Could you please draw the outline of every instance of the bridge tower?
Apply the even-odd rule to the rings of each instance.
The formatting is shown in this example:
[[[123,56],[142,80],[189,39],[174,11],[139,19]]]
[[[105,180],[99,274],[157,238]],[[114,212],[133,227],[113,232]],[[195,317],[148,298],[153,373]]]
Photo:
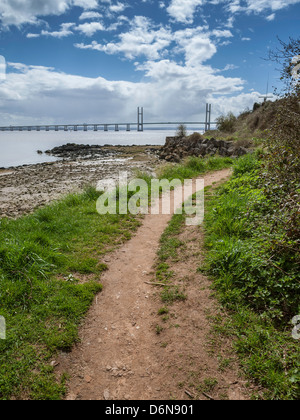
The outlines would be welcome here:
[[[207,103],[206,106],[206,113],[205,128],[205,132],[209,130],[210,130],[211,126],[211,117],[212,109],[212,105]]]
[[[138,107],[137,114],[137,126],[138,132],[143,132],[144,130],[144,108],[142,107]]]

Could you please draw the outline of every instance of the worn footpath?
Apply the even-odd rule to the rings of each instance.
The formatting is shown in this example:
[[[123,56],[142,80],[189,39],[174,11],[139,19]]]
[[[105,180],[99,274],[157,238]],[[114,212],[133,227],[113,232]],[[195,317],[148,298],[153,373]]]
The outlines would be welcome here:
[[[185,253],[180,260],[173,268],[183,283],[187,297],[186,302],[178,302],[172,305],[169,322],[158,332],[156,327],[159,321],[157,313],[162,306],[158,288],[150,284],[154,277],[153,269],[160,239],[172,215],[154,215],[150,214],[145,216],[142,225],[134,237],[119,249],[106,257],[104,261],[110,268],[101,279],[104,289],[96,298],[85,319],[80,331],[80,341],[70,353],[61,353],[56,362],[56,373],[58,378],[66,371],[70,377],[66,399],[71,400],[159,400],[173,399],[182,400],[191,398],[202,399],[249,399],[249,392],[245,387],[245,381],[240,378],[236,363],[232,358],[229,369],[220,369],[220,359],[228,360],[227,350],[230,354],[230,343],[217,352],[213,351],[209,344],[210,323],[207,316],[218,313],[218,304],[211,298],[210,281],[197,271],[201,249],[201,236],[199,227],[186,227],[181,238],[185,244]],[[205,185],[208,186],[226,179],[230,174],[228,169],[205,175]]]

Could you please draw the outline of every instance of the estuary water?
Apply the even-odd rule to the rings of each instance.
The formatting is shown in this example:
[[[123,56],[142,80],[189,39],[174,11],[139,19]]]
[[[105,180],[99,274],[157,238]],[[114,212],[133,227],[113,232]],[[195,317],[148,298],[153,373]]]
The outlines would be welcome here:
[[[118,131],[120,132],[110,131],[106,132],[102,131],[86,131],[88,132],[80,131],[61,131],[57,132],[53,131],[9,132],[0,132],[0,168],[7,168],[17,166],[34,164],[55,161],[57,158],[42,154],[37,154],[38,150],[44,152],[55,147],[69,143],[93,145],[134,145],[164,145],[166,137],[175,135],[176,129],[172,130],[145,130],[144,132],[130,131]]]

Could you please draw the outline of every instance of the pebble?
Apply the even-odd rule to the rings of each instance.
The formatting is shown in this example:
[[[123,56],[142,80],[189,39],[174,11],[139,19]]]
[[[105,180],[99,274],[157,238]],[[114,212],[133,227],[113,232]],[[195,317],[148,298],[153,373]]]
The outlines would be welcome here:
[[[109,389],[105,389],[103,395],[105,400],[109,400],[110,396],[110,392]]]

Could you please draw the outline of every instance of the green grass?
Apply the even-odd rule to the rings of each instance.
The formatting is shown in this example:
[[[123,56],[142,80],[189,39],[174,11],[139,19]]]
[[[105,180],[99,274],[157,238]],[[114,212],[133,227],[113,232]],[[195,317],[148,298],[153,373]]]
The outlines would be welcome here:
[[[129,238],[132,231],[136,229],[139,223],[137,219],[127,215],[110,215],[100,216],[96,210],[96,200],[99,195],[94,189],[90,188],[81,194],[73,194],[58,202],[36,211],[31,215],[15,220],[0,219],[0,315],[5,317],[7,328],[7,340],[0,340],[0,399],[59,399],[64,391],[64,379],[61,384],[56,382],[50,363],[58,350],[69,350],[78,338],[78,326],[91,304],[96,293],[100,292],[102,288],[100,281],[101,273],[108,267],[100,262],[101,256],[108,250]]]
[[[178,179],[182,181],[186,179],[191,179],[205,173],[231,167],[234,163],[234,159],[215,156],[204,159],[197,157],[190,157],[186,159],[183,163],[178,164],[174,164],[168,165],[164,167],[159,175],[159,179],[166,179],[170,181],[174,179]]]
[[[265,189],[260,180],[259,170],[260,163],[254,155],[240,158],[234,167],[234,177],[220,188],[217,193],[206,205],[206,246],[208,250],[205,271],[213,278],[215,290],[220,301],[228,310],[230,314],[229,320],[216,324],[216,330],[222,334],[227,334],[235,339],[235,347],[240,357],[241,364],[246,374],[265,388],[265,398],[276,399],[296,399],[300,397],[300,360],[299,341],[292,339],[292,317],[300,313],[299,301],[300,291],[299,267],[294,254],[289,252],[276,254],[273,247],[274,231],[274,220],[272,216],[276,211],[276,205],[265,194]]]

